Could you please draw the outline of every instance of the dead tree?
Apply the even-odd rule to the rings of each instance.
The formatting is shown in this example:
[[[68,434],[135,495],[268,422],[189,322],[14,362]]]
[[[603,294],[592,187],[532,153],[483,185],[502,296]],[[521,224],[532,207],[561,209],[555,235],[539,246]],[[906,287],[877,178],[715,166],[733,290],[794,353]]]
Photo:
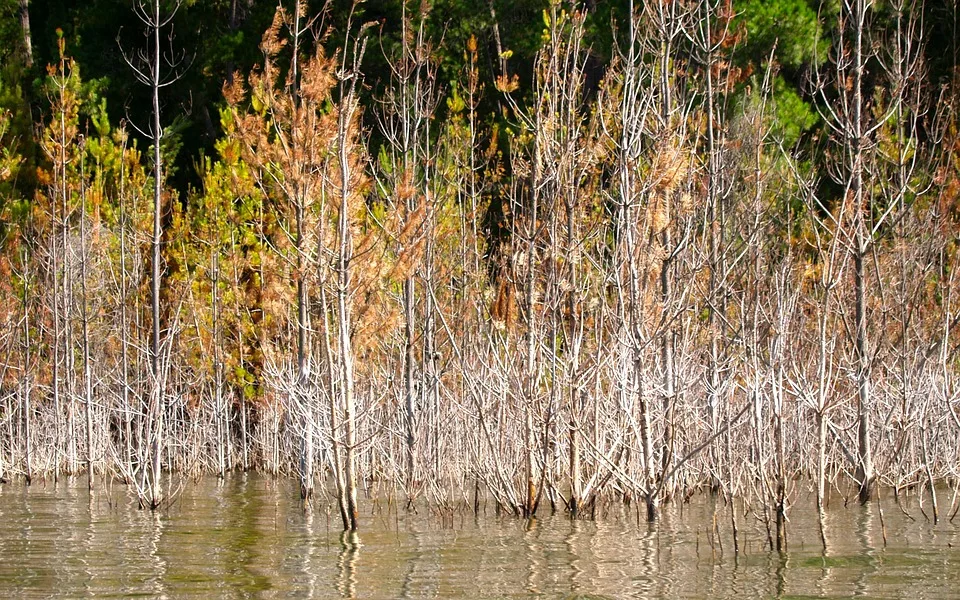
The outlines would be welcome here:
[[[171,10],[165,12],[161,8],[161,0],[137,0],[134,4],[134,13],[144,26],[147,44],[134,53],[124,52],[124,59],[138,81],[150,89],[152,119],[146,131],[152,143],[153,175],[153,222],[150,240],[151,250],[150,298],[151,322],[149,356],[151,381],[149,399],[145,405],[146,435],[143,442],[149,445],[147,453],[148,463],[141,481],[142,499],[153,509],[159,508],[164,499],[162,485],[162,456],[164,449],[164,425],[166,406],[164,395],[166,365],[162,364],[161,298],[160,293],[163,275],[162,252],[163,237],[162,220],[163,209],[164,171],[161,149],[164,132],[161,122],[160,91],[176,82],[190,63],[185,53],[161,50],[161,31],[169,28],[172,41],[172,22],[181,6],[179,0],[175,1]]]

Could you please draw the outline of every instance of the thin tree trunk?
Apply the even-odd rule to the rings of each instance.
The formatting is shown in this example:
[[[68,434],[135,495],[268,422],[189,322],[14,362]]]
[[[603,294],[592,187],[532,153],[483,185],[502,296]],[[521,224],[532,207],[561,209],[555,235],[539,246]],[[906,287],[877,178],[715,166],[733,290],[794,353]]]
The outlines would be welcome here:
[[[344,471],[341,459],[340,426],[340,412],[343,408],[340,402],[341,398],[339,391],[343,384],[342,377],[338,375],[338,370],[335,365],[330,341],[331,337],[329,322],[330,309],[325,289],[321,286],[320,293],[320,299],[323,318],[322,322],[323,332],[323,347],[330,394],[330,416],[331,448],[336,497],[341,518],[345,528],[350,521],[345,494],[345,482]]]
[[[778,350],[774,379],[774,406],[775,410],[774,417],[774,440],[776,451],[776,494],[775,498],[776,524],[776,547],[778,552],[786,552],[787,548],[786,521],[786,482],[784,429],[783,410],[783,369],[780,354]],[[783,343],[778,339],[776,343],[778,346]]]
[[[341,175],[344,181],[341,196],[340,217],[340,241],[338,273],[338,313],[339,335],[342,371],[342,379],[340,388],[345,419],[345,491],[348,522],[344,523],[345,529],[354,530],[358,528],[356,461],[356,433],[354,387],[354,370],[350,329],[349,287],[350,283],[349,265],[352,253],[348,222],[349,168],[347,163],[346,148],[341,148]]]
[[[67,216],[66,133],[66,116],[63,109],[63,91],[61,88],[61,108],[59,116],[60,143],[59,162],[56,166],[58,171],[60,209],[59,220],[56,216],[57,210],[57,199],[53,200],[54,225],[59,231],[59,236],[55,234],[52,241],[53,271],[53,316],[54,338],[53,343],[52,390],[54,409],[54,426],[56,438],[54,453],[54,479],[56,483],[60,467],[61,416],[60,337],[64,325],[61,321],[61,277],[66,278],[66,233],[65,235]],[[59,264],[57,264],[58,252],[62,252],[63,256]],[[63,57],[61,57],[61,75],[63,68]],[[21,0],[24,5],[29,0]]]
[[[66,149],[67,143],[66,115],[61,111],[59,123],[60,129],[60,162],[61,178],[60,201],[61,205],[60,242],[62,257],[62,290],[58,290],[62,295],[61,304],[63,311],[61,319],[61,326],[63,337],[63,386],[65,393],[65,402],[67,414],[66,435],[67,473],[71,475],[77,471],[77,459],[74,417],[75,409],[74,388],[74,356],[72,326],[73,292],[71,278],[71,264],[69,246],[69,202]],[[55,405],[60,405],[59,384],[55,390]],[[63,65],[60,72],[65,76]],[[61,99],[63,93],[61,88]],[[59,424],[59,414],[57,420]]]
[[[921,457],[926,478],[926,486],[931,497],[933,521],[934,525],[937,525],[939,521],[939,508],[934,477],[931,467],[931,463],[930,452],[928,448],[927,423],[927,415],[923,414],[920,430],[920,437]],[[923,411],[926,412],[926,407]]]
[[[28,486],[32,483],[33,473],[32,469],[31,410],[31,386],[30,375],[31,371],[30,330],[30,316],[28,304],[28,271],[25,267],[22,301],[24,330],[24,364],[22,384],[22,394],[21,415],[23,431],[25,479]]]
[[[867,328],[866,320],[864,268],[862,252],[857,252],[854,257],[855,269],[856,318],[856,346],[858,362],[857,378],[858,394],[858,454],[857,477],[859,484],[859,498],[862,503],[867,503],[872,499],[874,487],[874,473],[871,443],[871,404]]]
[[[822,544],[825,551],[827,547],[827,542],[825,528],[825,505],[826,453],[826,436],[827,430],[826,421],[826,417],[823,409],[817,411],[816,419],[818,439],[817,448],[817,496],[816,500],[817,506],[819,531]]]
[[[535,457],[535,436],[532,410],[534,405],[537,387],[535,323],[534,292],[535,231],[538,218],[538,206],[535,191],[527,250],[526,303],[527,316],[525,384],[526,390],[523,406],[524,416],[524,474],[526,487],[523,511],[525,516],[532,516],[536,512],[538,491],[534,473]]]
[[[122,400],[124,427],[124,448],[125,470],[132,477],[134,472],[133,463],[133,430],[132,423],[133,419],[130,400],[129,363],[129,326],[127,310],[128,291],[127,286],[126,251],[126,240],[127,218],[125,212],[126,203],[125,190],[125,160],[121,160],[119,204],[120,218],[120,307],[121,321],[120,325],[121,333],[121,370]],[[126,150],[125,143],[121,150],[125,156]]]
[[[343,528],[353,531],[358,529],[356,442],[356,415],[354,391],[354,360],[351,335],[351,310],[352,286],[350,270],[353,256],[353,242],[351,237],[350,216],[351,185],[350,146],[351,132],[356,106],[355,87],[358,74],[355,69],[362,56],[362,48],[355,58],[353,75],[348,90],[341,92],[338,120],[338,151],[340,183],[338,225],[337,282],[338,328],[342,374],[340,390],[344,412],[345,442],[344,490],[348,519]]]
[[[852,6],[853,10],[849,17],[853,22],[855,40],[852,51],[853,71],[852,76],[853,98],[850,148],[851,172],[850,190],[854,201],[854,244],[855,312],[858,403],[858,454],[857,474],[860,501],[866,503],[872,498],[874,483],[874,474],[871,444],[871,422],[870,365],[866,309],[866,286],[864,264],[869,242],[869,225],[866,221],[866,213],[869,209],[864,183],[865,168],[864,161],[865,146],[867,142],[863,119],[864,56],[863,39],[867,7],[865,0],[856,0]]]
[[[151,335],[150,352],[152,383],[151,406],[147,418],[151,420],[150,459],[150,494],[149,501],[151,509],[157,509],[163,500],[161,466],[164,430],[164,414],[165,410],[161,377],[160,342],[161,330],[160,309],[161,261],[162,226],[162,174],[161,141],[163,133],[160,123],[160,105],[159,101],[161,56],[160,41],[160,0],[154,0],[153,4],[152,43],[153,47],[152,62],[152,81],[151,89],[153,116],[152,124],[154,169],[153,210],[153,227],[151,239]]]
[[[296,212],[296,231],[295,248],[297,259],[297,376],[295,384],[295,397],[302,412],[300,460],[300,494],[302,500],[309,500],[313,494],[314,462],[314,414],[309,371],[308,306],[309,298],[308,294],[306,266],[304,256],[304,199],[298,196]]]
[[[86,426],[86,464],[88,476],[88,489],[93,490],[95,477],[94,468],[94,447],[93,414],[92,381],[90,349],[89,321],[87,283],[88,265],[88,256],[86,228],[86,190],[82,186],[81,191],[80,222],[81,265],[80,283],[81,287],[81,316],[84,383],[85,416]],[[83,158],[81,158],[81,180],[84,176],[83,169]]]
[[[219,244],[211,244],[211,265],[212,277],[211,288],[212,322],[212,355],[214,371],[214,415],[216,434],[217,469],[218,475],[221,479],[225,476],[226,466],[225,452],[229,433],[224,405],[222,362],[220,354],[222,343],[220,332],[219,285]]]
[[[30,0],[19,0],[19,15],[22,37],[22,48],[24,64],[28,68],[32,68],[34,63],[31,30],[29,10],[29,6]]]
[[[660,502],[656,470],[656,460],[654,455],[651,412],[642,383],[642,362],[636,359],[634,368],[635,374],[635,384],[640,415],[640,434],[643,453],[643,462],[645,485],[646,518],[648,522],[655,522],[659,518]]]
[[[406,432],[405,447],[405,487],[408,500],[412,500],[414,482],[415,454],[415,434],[416,408],[414,382],[415,292],[415,283],[412,274],[403,281],[404,337],[404,381],[405,421]]]

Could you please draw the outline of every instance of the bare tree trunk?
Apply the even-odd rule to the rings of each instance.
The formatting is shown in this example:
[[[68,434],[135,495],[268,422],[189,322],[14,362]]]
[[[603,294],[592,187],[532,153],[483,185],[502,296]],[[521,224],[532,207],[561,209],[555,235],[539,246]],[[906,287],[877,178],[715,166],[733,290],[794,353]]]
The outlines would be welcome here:
[[[331,447],[333,474],[335,485],[336,497],[341,518],[346,530],[350,521],[346,500],[344,470],[341,459],[341,444],[339,440],[340,422],[340,413],[342,409],[342,397],[339,390],[343,385],[342,374],[335,364],[330,342],[331,336],[329,321],[330,308],[325,289],[321,286],[320,293],[320,299],[323,318],[322,322],[324,343],[323,348],[329,387],[331,396],[330,403],[330,415]]]
[[[429,407],[431,417],[428,432],[430,442],[428,456],[431,460],[432,468],[432,475],[437,481],[441,476],[441,459],[440,434],[443,429],[440,423],[441,415],[440,397],[439,354],[436,345],[436,323],[435,312],[437,308],[434,301],[434,284],[432,270],[432,248],[428,246],[425,270],[424,285],[428,291],[425,306],[424,340],[425,368],[425,405]]]
[[[863,68],[862,40],[866,7],[863,0],[856,0],[858,11],[850,16],[857,22],[855,33],[853,84],[854,88],[853,129],[854,140],[851,190],[854,195],[855,250],[854,257],[856,345],[858,402],[858,454],[857,477],[859,484],[859,498],[862,503],[867,503],[873,496],[874,476],[870,426],[871,417],[870,376],[870,363],[866,313],[864,259],[868,249],[868,235],[864,212],[867,210],[863,179],[864,173],[863,154],[866,141],[862,123],[863,97]]]
[[[30,22],[29,7],[30,0],[19,0],[19,15],[22,37],[22,48],[24,64],[28,68],[32,68],[34,63],[32,43],[32,39]]]
[[[434,263],[434,250],[436,238],[435,211],[433,205],[432,174],[429,169],[431,141],[428,126],[425,132],[423,188],[424,201],[427,213],[427,236],[423,268],[423,284],[425,292],[424,321],[423,372],[423,403],[430,415],[427,429],[428,443],[427,455],[432,468],[428,476],[439,482],[441,476],[440,427],[439,354],[436,344],[436,313],[439,308],[435,302]]]
[[[25,480],[28,486],[32,483],[33,476],[32,463],[31,415],[32,411],[31,402],[31,356],[30,315],[28,303],[29,271],[25,263],[24,268],[24,280],[22,302],[23,315],[24,361],[22,382],[21,416],[23,432],[24,454],[24,466]]]
[[[526,274],[525,299],[527,318],[525,373],[525,390],[523,406],[524,416],[524,474],[526,486],[523,511],[525,516],[533,516],[537,508],[538,489],[535,474],[535,434],[533,418],[533,407],[536,403],[537,383],[538,374],[536,364],[536,321],[534,279],[536,255],[535,248],[536,230],[538,219],[538,192],[532,192],[533,197],[532,214],[530,218],[530,228],[526,252]],[[538,171],[539,166],[533,168]]]
[[[134,472],[133,461],[133,418],[130,400],[129,361],[129,322],[127,302],[128,298],[126,256],[126,233],[127,227],[125,187],[126,183],[125,172],[125,160],[120,160],[120,191],[118,200],[120,216],[119,220],[120,236],[120,299],[121,383],[121,390],[124,430],[124,471],[132,476]],[[126,135],[121,153],[126,154]]]
[[[832,96],[828,94],[820,73],[816,72],[821,96],[826,105],[821,111],[831,128],[839,162],[833,174],[835,181],[843,187],[843,197],[839,199],[839,217],[831,220],[826,230],[844,246],[853,263],[854,297],[852,301],[854,317],[852,336],[857,392],[857,450],[854,459],[860,501],[866,503],[872,498],[875,480],[871,434],[873,403],[871,392],[871,359],[868,334],[866,262],[876,230],[889,213],[880,216],[874,215],[873,188],[878,174],[868,165],[869,151],[874,144],[872,137],[879,128],[879,124],[871,122],[872,103],[865,101],[864,95],[869,93],[866,66],[875,56],[880,46],[866,39],[874,0],[849,0],[841,5],[836,48],[833,57],[834,67]]]
[[[817,504],[819,531],[822,544],[824,549],[828,548],[825,530],[825,508],[826,458],[826,435],[827,431],[826,422],[826,417],[823,410],[818,410],[816,414],[817,433],[818,437],[817,448]]]
[[[823,303],[819,308],[818,323],[818,352],[817,371],[818,379],[815,412],[817,435],[817,501],[818,521],[821,540],[824,550],[828,547],[825,530],[826,445],[827,425],[826,421],[830,390],[828,388],[828,364],[830,360],[830,350],[827,343],[827,334],[830,311],[832,310],[830,300],[835,282],[830,280],[835,252],[830,252],[829,257],[830,262],[826,268],[830,270],[824,273],[821,279],[824,294]]]
[[[931,460],[930,451],[928,447],[928,437],[927,433],[928,429],[926,410],[926,406],[923,411],[922,421],[920,425],[920,437],[921,457],[926,478],[927,489],[931,497],[932,512],[934,525],[938,524],[939,520],[939,508],[934,478],[931,466]]]
[[[313,409],[313,396],[310,384],[309,362],[310,360],[308,312],[309,297],[306,279],[307,278],[304,242],[305,236],[304,200],[298,193],[296,203],[296,231],[295,246],[297,265],[297,378],[294,388],[294,394],[301,414],[300,483],[301,500],[309,500],[313,494],[314,464],[314,429],[315,417]]]
[[[663,437],[661,442],[663,451],[661,461],[661,472],[665,476],[673,469],[674,455],[673,450],[675,442],[674,423],[674,416],[676,397],[675,380],[675,335],[673,327],[669,325],[663,334],[660,349],[663,362],[663,390],[661,402],[664,419]],[[673,296],[670,273],[670,268],[672,261],[668,256],[661,261],[659,277],[661,306],[665,309]],[[669,228],[662,233],[662,245],[669,252],[673,245]],[[661,486],[668,501],[673,492],[674,482],[665,480]]]
[[[246,399],[241,391],[239,395],[239,406],[241,422],[242,456],[241,468],[244,473],[248,472],[250,468],[249,455],[249,439],[248,408]]]
[[[236,402],[240,415],[241,437],[241,469],[245,473],[250,469],[249,456],[249,433],[248,412],[249,408],[245,389],[241,388],[237,393],[237,398]],[[237,345],[239,353],[239,365],[246,365],[244,328],[238,325],[237,330]],[[234,272],[233,285],[238,290],[241,285],[241,279],[236,261],[234,261]],[[246,309],[238,295],[235,309],[239,313]]]
[[[414,373],[415,351],[414,347],[415,327],[415,283],[412,275],[406,278],[403,283],[404,341],[404,389],[406,440],[405,447],[405,484],[408,500],[412,500],[414,482],[415,452],[416,403],[414,385]]]
[[[353,64],[348,72],[345,52],[342,74],[341,86],[337,134],[339,173],[340,179],[337,238],[338,246],[336,261],[338,318],[338,333],[342,374],[339,388],[344,412],[345,455],[344,478],[344,491],[348,522],[344,522],[344,528],[353,531],[358,529],[357,480],[357,453],[354,360],[351,333],[351,308],[352,296],[351,265],[353,258],[353,245],[350,216],[353,176],[351,169],[350,156],[357,103],[355,87],[360,76],[359,67],[365,45],[359,39],[353,55]]]
[[[343,146],[340,151],[341,175],[343,182],[339,220],[338,302],[338,317],[342,375],[340,390],[345,419],[345,489],[348,523],[344,523],[346,529],[357,530],[358,524],[356,458],[356,423],[354,389],[354,370],[350,324],[350,275],[349,270],[352,252],[348,220],[349,172],[347,149]]]
[[[86,228],[86,193],[83,170],[84,160],[81,155],[81,195],[80,218],[81,270],[80,276],[81,294],[81,315],[85,410],[86,432],[86,464],[88,476],[88,489],[93,490],[95,477],[94,468],[93,399],[90,346],[87,282],[88,268],[88,256]]]
[[[583,489],[581,462],[580,420],[582,416],[581,398],[583,393],[579,384],[580,372],[580,326],[577,302],[578,286],[575,254],[577,237],[576,224],[576,196],[579,190],[568,181],[567,202],[566,244],[566,259],[569,264],[567,275],[567,284],[569,288],[567,294],[568,332],[565,336],[570,356],[569,372],[573,380],[568,391],[569,421],[568,427],[570,475],[571,485],[570,512],[577,516],[582,501]]]
[[[151,425],[150,454],[150,493],[149,502],[151,509],[159,508],[163,500],[161,463],[163,450],[165,406],[161,367],[161,340],[160,295],[161,279],[162,211],[163,199],[162,194],[163,176],[161,150],[163,131],[160,122],[161,118],[159,96],[161,85],[161,65],[160,30],[162,25],[159,0],[152,0],[152,23],[147,22],[152,34],[151,80],[153,155],[153,226],[151,238],[151,325],[150,354],[152,383],[151,405],[147,415]]]
[[[652,8],[645,6],[642,10],[653,11],[653,21],[656,25],[656,56],[658,76],[660,143],[667,141],[665,136],[671,135],[674,104],[673,82],[674,40],[679,33],[678,24],[680,17],[677,12],[682,9],[679,3],[664,3]],[[662,469],[663,477],[673,470],[674,427],[676,366],[675,351],[675,333],[673,325],[668,321],[660,336],[661,355],[664,362],[663,375],[663,410],[665,417]],[[671,232],[672,208],[671,191],[664,191],[663,203],[665,214],[663,231],[660,236],[663,256],[660,266],[660,311],[667,311],[673,299],[671,268],[673,263],[674,243]],[[661,481],[659,487],[669,493],[673,485],[673,481]],[[651,510],[648,505],[648,517]]]
[[[228,21],[228,27],[231,35],[235,34],[239,26],[238,11],[238,4],[239,0],[231,0],[230,5],[230,15]],[[231,59],[227,61],[225,66],[226,76],[226,82],[228,86],[233,84],[235,75],[235,64],[231,56]]]
[[[211,284],[212,340],[212,358],[214,374],[214,409],[213,416],[215,425],[216,437],[217,474],[221,479],[225,476],[226,468],[226,458],[225,454],[229,432],[228,421],[224,404],[222,360],[221,355],[222,347],[219,298],[219,257],[220,249],[219,244],[215,243],[211,245],[211,271],[212,275]]]
[[[54,388],[54,403],[57,410],[56,420],[58,430],[60,425],[61,387],[65,393],[65,403],[67,412],[66,445],[67,473],[71,475],[76,472],[76,444],[74,424],[74,355],[72,329],[73,295],[71,277],[71,263],[69,247],[69,225],[70,213],[67,168],[68,161],[67,154],[68,139],[66,115],[62,104],[58,122],[61,143],[59,149],[60,191],[60,221],[59,226],[60,240],[62,289],[57,289],[54,293],[61,296],[60,304],[62,308],[59,328],[63,336],[63,344],[61,349],[63,356],[63,365],[62,382],[58,372]],[[59,91],[61,103],[65,101],[65,83],[61,83]],[[66,77],[65,59],[61,56],[60,69],[62,77]],[[54,368],[59,371],[59,364],[55,363]]]
[[[653,523],[659,519],[660,501],[656,469],[656,459],[654,454],[651,412],[643,386],[642,362],[635,359],[635,384],[638,404],[640,412],[640,435],[643,453],[643,459],[646,513],[647,521]]]
[[[865,504],[872,499],[874,487],[874,472],[871,442],[871,407],[868,344],[866,318],[864,268],[864,252],[856,251],[854,258],[855,287],[856,305],[855,309],[856,327],[856,353],[858,361],[857,377],[858,399],[858,452],[857,479],[859,483],[859,500]]]
[[[782,359],[778,357],[774,378],[775,409],[774,418],[774,440],[776,456],[775,518],[776,524],[776,547],[778,552],[786,552],[787,548],[786,521],[786,479],[783,404],[783,368],[781,363]]]
[[[51,384],[54,408],[54,426],[56,438],[56,446],[54,452],[54,481],[57,481],[60,465],[61,417],[61,390],[60,355],[62,350],[60,344],[61,332],[64,328],[61,312],[61,277],[66,278],[66,241],[67,205],[66,140],[67,136],[66,117],[63,107],[63,88],[60,87],[60,109],[58,117],[60,139],[57,169],[57,175],[59,179],[59,198],[52,200],[54,217],[53,222],[58,231],[52,237],[53,279],[53,327],[54,331],[53,348],[52,380]],[[64,59],[61,55],[61,75],[64,75]],[[60,264],[56,264],[59,251],[63,253]],[[59,218],[56,217],[58,200],[60,209]],[[66,302],[67,298],[64,292],[62,301]],[[65,347],[65,354],[69,353],[69,347]],[[65,305],[62,310],[68,311]],[[23,0],[23,4],[29,0]]]

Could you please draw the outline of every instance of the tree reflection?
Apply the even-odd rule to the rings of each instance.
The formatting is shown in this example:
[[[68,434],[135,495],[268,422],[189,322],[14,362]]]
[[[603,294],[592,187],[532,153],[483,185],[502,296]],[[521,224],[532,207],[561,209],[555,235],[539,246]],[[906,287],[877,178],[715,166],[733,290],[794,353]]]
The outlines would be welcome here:
[[[341,549],[338,558],[338,576],[337,589],[341,597],[351,599],[356,597],[356,586],[357,582],[356,571],[361,545],[359,534],[355,531],[343,531],[340,536]]]

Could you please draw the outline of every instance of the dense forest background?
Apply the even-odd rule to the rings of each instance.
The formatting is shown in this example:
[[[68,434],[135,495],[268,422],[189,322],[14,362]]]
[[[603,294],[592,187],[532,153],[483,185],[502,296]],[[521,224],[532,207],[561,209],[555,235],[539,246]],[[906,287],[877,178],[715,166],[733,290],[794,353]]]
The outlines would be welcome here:
[[[960,19],[956,0],[742,0],[401,2],[121,1],[0,1],[0,478],[86,474],[126,480],[147,505],[161,506],[178,475],[255,468],[297,475],[304,500],[321,493],[337,502],[346,528],[356,527],[357,493],[388,489],[443,507],[490,498],[507,511],[531,516],[543,502],[578,514],[611,497],[641,505],[653,521],[662,502],[706,487],[760,509],[774,545],[783,545],[789,504],[809,486],[823,508],[832,488],[870,502],[877,484],[926,489],[934,520],[941,514],[936,485],[960,482],[957,261],[960,203]]]

